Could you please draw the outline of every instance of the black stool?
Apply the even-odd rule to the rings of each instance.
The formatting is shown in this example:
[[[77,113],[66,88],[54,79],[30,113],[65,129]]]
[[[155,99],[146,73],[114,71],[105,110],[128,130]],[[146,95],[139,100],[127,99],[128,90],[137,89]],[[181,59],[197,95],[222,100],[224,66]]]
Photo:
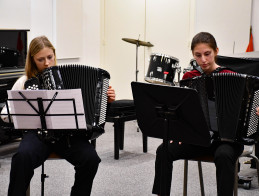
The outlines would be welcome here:
[[[119,100],[112,102],[108,111],[106,121],[109,122],[113,122],[114,124],[114,157],[115,159],[119,159],[119,150],[123,150],[124,146],[124,134],[125,122],[127,121],[136,120],[136,114],[134,102],[133,100],[122,99],[124,100]],[[147,136],[146,136],[142,134],[143,142],[143,152],[147,152]]]

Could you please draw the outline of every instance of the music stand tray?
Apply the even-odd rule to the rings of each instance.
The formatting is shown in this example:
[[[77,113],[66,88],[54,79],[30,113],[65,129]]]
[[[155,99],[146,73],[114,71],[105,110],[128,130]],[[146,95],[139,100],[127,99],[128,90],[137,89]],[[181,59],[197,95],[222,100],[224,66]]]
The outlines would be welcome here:
[[[185,143],[203,146],[209,146],[211,142],[209,130],[200,103],[198,96],[197,91],[193,89],[162,85],[137,82],[133,82],[131,83],[134,101],[136,108],[137,121],[142,133],[148,136],[158,138],[177,141],[185,142]],[[168,121],[168,133],[164,133],[164,121],[166,117]],[[161,112],[165,114],[161,116]]]

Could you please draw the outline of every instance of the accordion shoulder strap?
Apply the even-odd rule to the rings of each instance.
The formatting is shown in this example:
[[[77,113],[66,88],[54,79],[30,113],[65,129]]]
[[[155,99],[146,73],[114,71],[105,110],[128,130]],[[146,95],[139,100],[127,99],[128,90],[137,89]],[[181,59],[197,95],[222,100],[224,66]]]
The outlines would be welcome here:
[[[226,70],[233,71],[233,72],[235,71],[230,68],[223,66],[221,66],[217,68],[211,73],[218,73],[224,70]]]
[[[230,68],[224,66],[220,66],[214,70],[211,74],[214,73],[218,73],[224,70],[227,70],[235,72],[235,71]],[[205,74],[201,68],[200,67],[200,66],[193,68],[201,73],[201,75],[205,75]]]

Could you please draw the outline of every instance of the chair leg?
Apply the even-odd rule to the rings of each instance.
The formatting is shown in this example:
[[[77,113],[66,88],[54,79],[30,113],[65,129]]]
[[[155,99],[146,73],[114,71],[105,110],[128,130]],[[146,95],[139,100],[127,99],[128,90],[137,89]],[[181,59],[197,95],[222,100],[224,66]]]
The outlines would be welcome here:
[[[203,196],[205,196],[204,185],[203,177],[202,168],[201,161],[198,161],[199,178],[200,182],[201,194]]]
[[[143,143],[143,152],[146,153],[147,151],[147,136],[143,134],[142,133]]]
[[[257,173],[258,181],[258,186],[259,184],[259,159],[255,156],[251,154],[248,156],[254,159],[253,160],[256,162]]]
[[[235,169],[234,184],[234,196],[237,196],[238,194],[238,166],[239,160],[238,158],[235,165]]]
[[[29,185],[26,192],[26,196],[30,196],[30,183]]]
[[[184,177],[183,192],[183,196],[187,196],[187,190],[188,176],[188,160],[184,160]]]
[[[114,159],[118,160],[119,158],[119,144],[120,140],[119,142],[120,138],[120,124],[117,119],[114,123]]]
[[[120,131],[120,133],[119,138],[120,136],[119,140],[120,138],[119,146],[120,150],[123,150],[124,148],[124,134],[125,130],[124,132],[125,128],[125,122],[121,121],[119,121]]]
[[[187,196],[187,191],[188,175],[188,160],[184,160],[184,179],[183,192],[183,196]],[[200,181],[201,195],[204,196],[205,196],[204,185],[203,181],[203,177],[202,170],[201,161],[198,161],[198,165],[199,177]]]

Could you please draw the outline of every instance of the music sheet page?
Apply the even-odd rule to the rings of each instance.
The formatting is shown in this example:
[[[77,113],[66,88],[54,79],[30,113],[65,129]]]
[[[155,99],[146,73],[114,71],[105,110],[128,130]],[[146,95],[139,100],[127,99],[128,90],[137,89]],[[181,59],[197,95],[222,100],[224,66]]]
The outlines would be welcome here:
[[[75,109],[77,114],[83,114],[81,115],[77,115],[79,129],[86,129],[86,124],[81,89],[72,89],[68,90],[8,90],[8,99],[15,99],[14,101],[10,101],[10,105],[12,113],[10,114],[19,114],[12,116],[15,128],[16,129],[40,129],[42,128],[40,116],[37,112],[39,111],[38,103],[36,99],[41,98],[43,99],[43,107],[45,112],[50,104],[50,106],[46,114],[47,115],[55,115],[53,116],[46,116],[46,123],[47,129],[76,129]],[[75,107],[74,107],[72,99],[76,100],[75,101]],[[36,100],[30,100],[31,99],[35,99]],[[52,98],[54,100],[51,102]]]

